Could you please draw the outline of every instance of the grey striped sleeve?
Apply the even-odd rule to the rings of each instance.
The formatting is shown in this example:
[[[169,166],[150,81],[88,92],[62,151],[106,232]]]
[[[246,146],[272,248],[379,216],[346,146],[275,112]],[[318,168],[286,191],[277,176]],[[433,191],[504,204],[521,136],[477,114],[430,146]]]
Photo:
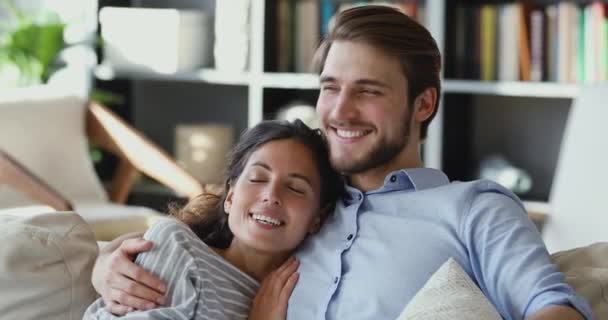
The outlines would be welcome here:
[[[117,317],[106,311],[103,301],[99,300],[89,307],[85,314],[83,319],[193,319],[200,289],[200,283],[196,275],[197,267],[190,250],[190,244],[193,234],[186,225],[171,219],[161,219],[148,230],[143,237],[154,242],[153,250],[140,254],[135,261],[145,269],[165,280],[168,286],[168,300],[165,307],[144,311],[136,311],[121,317]]]

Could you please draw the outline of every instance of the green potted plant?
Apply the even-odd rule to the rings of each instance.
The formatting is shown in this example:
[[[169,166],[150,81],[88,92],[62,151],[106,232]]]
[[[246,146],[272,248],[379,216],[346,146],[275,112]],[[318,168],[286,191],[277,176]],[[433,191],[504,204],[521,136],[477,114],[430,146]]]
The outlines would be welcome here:
[[[13,1],[5,0],[1,3],[13,17],[17,25],[13,26],[3,25],[4,31],[0,33],[0,87],[8,87],[25,86],[43,83],[47,80],[53,69],[53,63],[57,55],[65,46],[63,35],[65,24],[61,22],[57,14],[42,9],[35,18],[19,10]]]

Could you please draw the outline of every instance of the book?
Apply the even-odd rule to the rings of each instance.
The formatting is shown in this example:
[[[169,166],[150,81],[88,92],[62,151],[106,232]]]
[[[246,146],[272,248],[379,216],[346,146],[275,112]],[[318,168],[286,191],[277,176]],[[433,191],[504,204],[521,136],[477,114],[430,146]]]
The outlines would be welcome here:
[[[495,60],[496,54],[496,34],[497,12],[497,6],[487,4],[480,7],[480,26],[479,30],[480,34],[480,64],[481,62],[480,70],[481,80],[488,81],[496,80]]]
[[[501,5],[498,10],[498,28],[497,51],[497,64],[498,74],[497,79],[501,81],[515,81],[519,80],[519,54],[518,56],[520,41],[518,32],[513,32],[513,30],[519,30],[518,8],[517,4],[510,3]]]

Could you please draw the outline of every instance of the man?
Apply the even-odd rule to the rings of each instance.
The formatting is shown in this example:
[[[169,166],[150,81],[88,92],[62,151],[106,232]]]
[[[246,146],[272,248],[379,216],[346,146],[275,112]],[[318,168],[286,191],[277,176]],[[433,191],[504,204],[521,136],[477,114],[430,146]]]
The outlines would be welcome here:
[[[318,49],[316,58],[321,71],[317,111],[330,147],[332,165],[348,177],[348,197],[337,202],[335,213],[326,221],[318,234],[309,238],[295,253],[300,262],[298,282],[289,300],[288,319],[395,319],[415,294],[441,265],[451,257],[455,259],[478,285],[505,319],[582,319],[591,317],[589,308],[564,282],[563,276],[550,261],[540,236],[519,201],[512,193],[489,181],[450,183],[442,172],[421,167],[420,146],[426,136],[428,125],[436,113],[440,88],[440,54],[434,40],[426,29],[397,11],[386,7],[369,6],[350,9],[337,15],[330,33]],[[105,250],[95,271],[96,286],[108,302],[119,301],[111,306],[118,313],[125,312],[126,305],[143,307],[161,295],[155,290],[162,282],[130,263],[133,254],[149,249],[151,244],[138,240],[127,240],[118,250]],[[112,264],[115,272],[106,270]]]

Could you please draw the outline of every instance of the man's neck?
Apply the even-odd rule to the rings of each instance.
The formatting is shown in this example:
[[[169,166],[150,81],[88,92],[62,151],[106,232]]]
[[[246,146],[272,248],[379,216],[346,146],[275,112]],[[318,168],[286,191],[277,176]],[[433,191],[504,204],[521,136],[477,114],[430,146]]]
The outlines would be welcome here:
[[[387,163],[367,170],[359,173],[353,174],[348,177],[350,185],[364,192],[374,190],[379,188],[383,185],[385,177],[390,173],[397,170],[413,168],[419,168],[423,166],[419,153],[417,151],[410,154],[406,153],[399,156]]]

